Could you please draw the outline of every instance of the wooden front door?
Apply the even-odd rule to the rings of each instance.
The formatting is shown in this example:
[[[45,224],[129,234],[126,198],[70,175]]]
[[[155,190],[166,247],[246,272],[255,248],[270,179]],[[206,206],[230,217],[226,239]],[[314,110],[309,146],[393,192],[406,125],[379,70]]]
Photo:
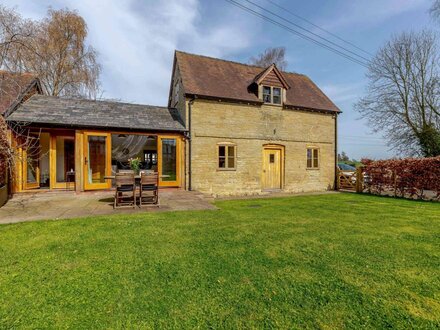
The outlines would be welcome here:
[[[111,188],[111,180],[106,179],[103,177],[111,175],[111,137],[109,133],[87,132],[84,135],[84,190],[103,189]]]
[[[263,162],[262,185],[262,190],[272,190],[281,189],[282,185],[282,149],[280,148],[263,148]]]

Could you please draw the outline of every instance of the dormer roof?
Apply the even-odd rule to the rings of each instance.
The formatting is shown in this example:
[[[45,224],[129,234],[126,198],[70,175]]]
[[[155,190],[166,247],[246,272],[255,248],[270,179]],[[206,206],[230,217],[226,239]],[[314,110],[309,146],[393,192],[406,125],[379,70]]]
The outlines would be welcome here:
[[[286,80],[281,71],[278,70],[275,63],[274,63],[268,67],[258,74],[255,78],[253,82],[259,85],[265,84],[266,85],[285,88],[286,90],[290,88],[290,87]]]

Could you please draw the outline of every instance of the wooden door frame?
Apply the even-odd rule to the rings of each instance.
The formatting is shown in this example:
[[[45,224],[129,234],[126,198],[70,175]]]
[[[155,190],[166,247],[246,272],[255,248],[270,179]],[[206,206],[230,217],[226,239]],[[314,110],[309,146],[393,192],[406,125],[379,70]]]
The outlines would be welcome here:
[[[181,137],[177,135],[157,135],[157,144],[158,164],[159,186],[164,187],[181,187]],[[162,173],[162,139],[176,139],[176,181],[163,181],[161,177]]]
[[[93,131],[83,131],[83,157],[82,161],[83,167],[83,176],[84,190],[92,190],[107,189],[111,188],[111,180],[107,180],[103,183],[95,183],[90,184],[88,181],[88,162],[90,161],[88,156],[89,152],[88,145],[88,136],[102,136],[106,137],[106,171],[105,175],[110,177],[111,173],[111,133],[107,132]],[[87,162],[85,161],[87,157]]]
[[[27,173],[28,168],[27,149],[23,147],[22,151],[22,155],[23,165],[22,169],[23,169],[22,175],[23,181],[23,190],[27,190],[36,189],[40,188],[40,165],[39,163],[36,169],[36,181],[38,182],[33,183],[29,183],[27,182],[28,176],[27,178],[28,171]],[[38,159],[38,163],[40,162],[39,155]],[[38,139],[38,143],[40,143],[39,138]],[[41,145],[40,148],[41,150]]]
[[[65,182],[57,182],[56,177],[56,170],[57,166],[56,161],[57,157],[56,156],[57,152],[56,147],[56,138],[61,136],[62,137],[68,137],[73,139],[76,145],[75,135],[68,135],[61,132],[57,132],[53,133],[50,133],[49,152],[49,167],[50,185],[50,189],[62,189],[71,188],[75,183],[70,181],[69,185]]]
[[[262,149],[261,178],[261,189],[263,190],[267,190],[270,188],[264,188],[263,185],[264,167],[264,163],[265,151],[268,150],[279,150],[280,152],[280,188],[278,189],[284,189],[285,179],[285,147],[284,145],[276,144],[264,144]]]

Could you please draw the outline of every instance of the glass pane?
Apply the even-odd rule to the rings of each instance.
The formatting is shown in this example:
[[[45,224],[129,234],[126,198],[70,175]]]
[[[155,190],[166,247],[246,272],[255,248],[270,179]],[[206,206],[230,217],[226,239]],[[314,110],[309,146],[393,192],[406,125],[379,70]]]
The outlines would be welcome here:
[[[274,154],[270,154],[269,162],[272,163],[276,162],[275,161],[275,155]]]
[[[104,178],[106,174],[106,137],[104,136],[88,136],[88,181],[90,184],[97,183],[104,183],[106,182]]]
[[[307,157],[308,161],[310,159],[312,159],[312,149],[307,149]]]
[[[307,159],[307,167],[310,168],[312,167],[312,160],[311,159]]]
[[[37,171],[39,164],[40,150],[39,145],[39,141],[36,139],[32,139],[29,147],[27,150],[27,183],[38,183],[37,176],[38,175]]]
[[[225,146],[219,146],[219,155],[220,157],[224,157],[225,155]]]
[[[72,138],[60,136],[56,138],[56,182],[66,182],[69,175],[69,181],[74,181],[74,176],[67,173],[71,172],[72,174],[75,169],[74,150],[74,141]]]
[[[219,168],[225,168],[226,166],[226,164],[225,157],[220,156],[219,159]]]
[[[271,88],[269,87],[263,86],[263,102],[267,103],[271,103],[272,102],[271,99]]]
[[[139,170],[157,171],[157,137],[153,136],[133,134],[111,134],[112,146],[112,175],[121,170],[137,170],[137,166],[133,164],[137,164],[130,161],[138,158],[140,162],[139,166]]]
[[[273,95],[276,96],[280,96],[281,94],[281,89],[279,88],[275,88],[274,86],[273,91]]]
[[[235,158],[233,156],[229,156],[231,157],[228,157],[228,168],[234,168],[235,166]]]
[[[281,97],[279,96],[275,96],[274,94],[273,99],[273,103],[276,104],[281,104]]]
[[[232,146],[228,146],[228,155],[229,157],[233,157],[235,156],[234,149],[236,147]]]
[[[176,181],[177,171],[177,158],[176,139],[162,139],[162,181]]]
[[[318,168],[319,164],[318,166],[318,160],[316,157],[314,160],[313,166],[314,168]]]

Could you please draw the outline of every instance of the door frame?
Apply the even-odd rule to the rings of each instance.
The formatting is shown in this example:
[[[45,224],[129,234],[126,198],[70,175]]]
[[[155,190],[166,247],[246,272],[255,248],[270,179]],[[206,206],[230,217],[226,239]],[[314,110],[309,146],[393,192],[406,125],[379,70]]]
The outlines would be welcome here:
[[[280,190],[284,189],[285,179],[285,170],[284,172],[285,164],[285,147],[284,145],[276,144],[264,144],[262,149],[261,182],[261,189],[264,190],[268,190],[275,189],[273,188],[267,188],[263,187],[263,178],[265,174],[264,171],[264,165],[265,151],[268,150],[279,150],[280,152]]]
[[[174,135],[157,135],[157,145],[158,163],[159,187],[180,187],[181,173],[181,137]],[[163,165],[162,160],[162,139],[172,139],[176,140],[176,181],[163,181],[161,176],[162,174],[162,169]]]
[[[83,166],[83,174],[84,190],[92,190],[107,189],[111,188],[111,180],[107,180],[103,183],[88,183],[88,163],[89,161],[88,156],[89,152],[88,145],[88,136],[102,136],[106,137],[106,160],[105,158],[106,166],[106,170],[105,175],[110,177],[111,173],[111,133],[94,131],[83,131],[83,158],[82,162]]]
[[[22,176],[23,180],[23,190],[38,189],[40,188],[40,155],[38,155],[38,165],[36,169],[35,168],[36,182],[34,183],[29,183],[27,182],[28,176],[28,150],[26,150],[30,147],[27,148],[23,148],[22,150],[23,168]],[[41,147],[39,137],[38,138],[34,138],[39,141],[38,142],[38,146],[41,153]]]
[[[54,133],[50,133],[49,159],[49,163],[50,183],[50,189],[70,189],[76,185],[74,181],[68,183],[66,182],[57,182],[56,178],[57,173],[56,172],[57,166],[56,159],[57,161],[57,156],[56,141],[57,137],[68,137],[73,139],[75,145],[76,143],[75,135],[68,135],[61,133],[58,132]],[[75,147],[74,149],[74,158],[75,156]]]

